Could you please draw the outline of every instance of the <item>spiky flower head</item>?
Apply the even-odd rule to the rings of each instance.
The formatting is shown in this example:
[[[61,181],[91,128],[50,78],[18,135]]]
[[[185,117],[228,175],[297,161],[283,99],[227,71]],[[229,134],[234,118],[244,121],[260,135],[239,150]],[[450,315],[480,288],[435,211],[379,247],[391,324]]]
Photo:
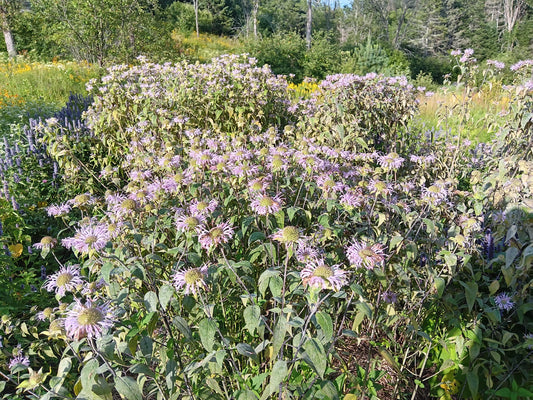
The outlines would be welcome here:
[[[226,243],[231,239],[234,233],[234,229],[229,223],[225,222],[214,226],[210,229],[206,227],[199,228],[199,241],[203,249],[208,249],[218,246],[219,244]]]
[[[347,247],[346,254],[350,263],[350,264],[358,268],[361,267],[371,270],[378,264],[385,260],[385,256],[382,244],[373,244],[371,245],[363,241],[362,242],[354,241]]]
[[[348,281],[347,277],[349,273],[339,268],[339,265],[334,265],[330,266],[326,265],[323,259],[316,259],[311,261],[310,261],[300,273],[300,277],[302,278],[302,282],[304,286],[311,286],[320,289],[331,289],[338,292]]]
[[[64,325],[67,336],[73,339],[78,340],[86,337],[90,339],[95,339],[99,337],[106,331],[113,326],[114,322],[109,303],[95,304],[91,299],[87,299],[84,305],[80,300],[76,299],[73,308],[68,312],[64,321]]]
[[[59,271],[54,274],[49,276],[44,284],[45,289],[50,292],[54,292],[62,298],[67,292],[73,292],[79,289],[78,287],[82,286],[84,282],[83,278],[80,273],[80,268],[77,264],[75,265],[69,265],[65,267],[61,267]]]
[[[265,194],[263,195],[258,195],[250,204],[253,211],[260,215],[265,215],[275,213],[281,209],[282,205],[282,200],[279,194],[272,197]]]
[[[205,280],[207,276],[208,269],[209,268],[205,265],[199,268],[191,268],[184,270],[178,271],[174,274],[172,278],[172,282],[177,291],[183,288],[186,295],[192,294],[196,297],[198,290],[202,289],[206,290],[207,286]]]
[[[510,310],[514,308],[515,304],[512,300],[512,297],[507,294],[508,293],[503,292],[494,297],[494,301],[497,307],[501,310],[509,311]]]

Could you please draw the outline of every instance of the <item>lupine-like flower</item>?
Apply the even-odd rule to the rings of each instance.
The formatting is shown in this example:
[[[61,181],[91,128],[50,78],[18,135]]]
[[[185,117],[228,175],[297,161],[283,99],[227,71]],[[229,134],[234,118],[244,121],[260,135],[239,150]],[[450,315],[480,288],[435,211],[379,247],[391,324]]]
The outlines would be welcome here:
[[[74,237],[62,239],[63,246],[74,249],[84,254],[94,251],[98,251],[104,248],[109,240],[110,236],[106,226],[102,225],[94,225],[90,224],[81,228],[75,235]]]
[[[22,366],[26,367],[26,368],[30,366],[30,361],[28,356],[24,356],[23,354],[19,354],[11,359],[8,365],[8,367],[10,370],[16,367],[17,366]]]
[[[78,286],[83,285],[84,281],[80,273],[79,265],[69,265],[65,267],[61,267],[59,271],[54,274],[49,276],[44,284],[45,289],[50,292],[54,292],[62,298],[67,292],[73,292],[77,290]]]
[[[330,289],[337,291],[347,284],[348,280],[347,278],[348,272],[339,268],[339,265],[334,265],[330,266],[326,265],[323,259],[316,259],[307,263],[304,269],[300,273],[304,286],[310,286],[322,289]]]
[[[497,307],[501,310],[509,311],[510,310],[515,306],[515,304],[512,300],[512,299],[507,293],[503,292],[495,296],[494,300]]]
[[[371,270],[378,264],[385,260],[385,256],[382,245],[377,243],[372,245],[367,244],[366,242],[361,242],[355,241],[349,245],[346,251],[347,256],[350,263],[358,268],[363,267],[369,270]]]
[[[64,322],[64,326],[68,337],[78,340],[86,337],[90,339],[95,339],[101,336],[105,331],[113,326],[114,322],[109,303],[95,304],[91,299],[87,299],[84,305],[80,300],[75,299],[75,306],[68,312]]]
[[[196,297],[198,290],[202,289],[207,290],[205,279],[207,277],[208,267],[205,265],[199,268],[192,268],[176,272],[172,278],[172,282],[176,290],[180,290],[185,287],[184,292],[187,295],[192,294]]]
[[[222,243],[226,243],[232,238],[234,231],[233,227],[229,223],[225,222],[217,225],[210,229],[203,227],[200,228],[199,239],[201,246],[205,249],[209,249],[217,246]]]
[[[253,211],[260,215],[265,215],[275,213],[281,209],[282,205],[282,201],[281,196],[277,195],[273,197],[266,195],[260,195],[252,201],[250,205]]]

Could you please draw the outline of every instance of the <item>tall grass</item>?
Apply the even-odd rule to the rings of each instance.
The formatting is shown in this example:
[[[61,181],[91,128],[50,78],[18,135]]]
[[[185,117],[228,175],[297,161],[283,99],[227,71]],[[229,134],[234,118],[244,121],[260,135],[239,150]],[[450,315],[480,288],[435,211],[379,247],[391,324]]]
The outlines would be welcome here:
[[[459,134],[475,143],[486,142],[494,138],[496,121],[501,122],[506,118],[510,99],[500,86],[487,86],[479,90],[472,96],[468,96],[463,90],[451,87],[443,87],[430,96],[424,96],[420,98],[419,117],[412,123],[425,125],[426,129],[437,131],[450,132],[454,134]]]
[[[61,61],[55,60],[49,63],[33,62],[23,56],[15,59],[0,58],[0,136],[4,134],[9,130],[9,126],[14,123],[26,122],[29,118],[48,114],[61,108],[68,100],[70,93],[86,94],[85,83],[90,79],[98,76],[101,72],[97,67],[84,63]]]

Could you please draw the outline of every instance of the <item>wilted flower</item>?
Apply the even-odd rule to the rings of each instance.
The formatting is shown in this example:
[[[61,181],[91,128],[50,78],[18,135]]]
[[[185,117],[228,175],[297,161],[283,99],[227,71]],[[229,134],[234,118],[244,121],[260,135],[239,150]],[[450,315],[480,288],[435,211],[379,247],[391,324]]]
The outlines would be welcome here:
[[[108,302],[98,305],[93,303],[92,299],[87,299],[84,305],[80,300],[76,299],[74,307],[68,312],[67,316],[64,320],[64,325],[67,335],[72,339],[79,340],[85,337],[92,339],[100,337],[104,331],[112,327],[114,322]]]
[[[299,273],[305,287],[307,285],[321,289],[331,289],[337,291],[347,284],[347,278],[348,272],[339,268],[339,265],[334,265],[330,266],[326,265],[323,259],[314,259],[316,260],[309,261],[305,268]]]
[[[378,264],[384,261],[385,257],[382,245],[377,243],[372,245],[370,245],[365,242],[359,242],[355,241],[347,248],[346,253],[348,258],[351,265],[358,267],[364,267],[369,270],[371,270]]]
[[[44,236],[39,243],[37,243],[33,244],[33,247],[39,249],[43,250],[44,249],[48,249],[48,250],[56,246],[58,242],[55,238],[48,236]]]
[[[286,244],[293,243],[297,242],[300,238],[300,233],[298,228],[293,226],[287,226],[282,229],[278,230],[275,234],[272,235],[272,239],[280,242]]]
[[[173,284],[176,290],[180,290],[185,287],[184,293],[187,295],[192,294],[196,296],[199,289],[207,289],[207,286],[205,282],[205,278],[207,277],[208,267],[205,265],[200,268],[191,268],[186,270],[178,271],[174,274],[172,278]]]
[[[507,293],[503,292],[495,296],[494,300],[497,307],[501,310],[509,311],[510,310],[515,306],[515,304]]]
[[[387,290],[381,294],[381,299],[385,302],[391,304],[395,303],[397,300],[397,295],[396,293],[389,290]]]
[[[66,292],[72,292],[78,289],[76,287],[83,285],[84,281],[80,273],[79,265],[70,265],[65,267],[61,267],[59,271],[54,274],[49,276],[47,280],[44,284],[45,289],[50,292],[54,292],[60,296],[60,298],[64,296]]]

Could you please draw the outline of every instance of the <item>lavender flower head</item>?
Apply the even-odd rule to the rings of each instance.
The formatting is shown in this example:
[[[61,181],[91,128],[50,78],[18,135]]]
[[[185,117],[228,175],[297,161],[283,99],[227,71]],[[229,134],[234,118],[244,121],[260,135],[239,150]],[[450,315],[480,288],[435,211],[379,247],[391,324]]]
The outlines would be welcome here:
[[[309,286],[321,289],[330,289],[337,291],[347,284],[348,280],[347,278],[348,272],[339,268],[339,265],[334,265],[330,266],[326,265],[323,259],[316,259],[309,262],[306,266],[300,273],[300,277],[302,278],[302,282],[304,286]]]
[[[346,254],[351,265],[352,265],[358,268],[363,267],[369,270],[374,269],[376,265],[384,261],[385,255],[381,244],[377,244],[370,245],[364,242],[353,241],[346,250]]]
[[[80,300],[76,299],[75,305],[68,313],[64,321],[64,326],[68,337],[79,340],[85,337],[91,339],[95,339],[99,337],[107,330],[112,327],[114,323],[114,319],[110,308],[109,303],[95,304],[91,299],[87,299],[84,305]]]
[[[30,365],[30,361],[28,356],[24,356],[23,354],[19,354],[11,359],[8,365],[8,367],[10,370],[18,366],[29,367]]]
[[[234,233],[234,229],[229,223],[225,222],[217,225],[210,229],[202,226],[199,230],[199,241],[203,249],[208,249],[218,246],[219,244],[226,243],[231,239]]]
[[[282,205],[282,201],[281,196],[277,195],[273,197],[266,195],[259,195],[253,200],[250,205],[253,211],[260,215],[265,215],[275,213],[281,209]]]
[[[187,295],[191,294],[197,296],[198,290],[202,289],[206,290],[207,286],[205,282],[205,278],[207,277],[208,267],[205,265],[200,268],[192,268],[176,272],[172,278],[172,282],[176,290],[180,290],[184,287],[184,293]]]
[[[85,254],[103,249],[106,245],[110,238],[109,232],[106,226],[102,225],[88,225],[83,227],[76,233],[74,237],[62,239],[63,246],[74,249],[80,253]]]
[[[494,297],[494,301],[497,307],[501,310],[510,311],[513,307],[514,309],[515,304],[512,300],[512,299],[507,293],[503,292]]]
[[[54,274],[49,276],[44,284],[45,289],[50,292],[54,292],[62,298],[67,292],[73,292],[77,290],[78,286],[83,285],[84,281],[80,273],[79,265],[70,265],[62,268]]]

